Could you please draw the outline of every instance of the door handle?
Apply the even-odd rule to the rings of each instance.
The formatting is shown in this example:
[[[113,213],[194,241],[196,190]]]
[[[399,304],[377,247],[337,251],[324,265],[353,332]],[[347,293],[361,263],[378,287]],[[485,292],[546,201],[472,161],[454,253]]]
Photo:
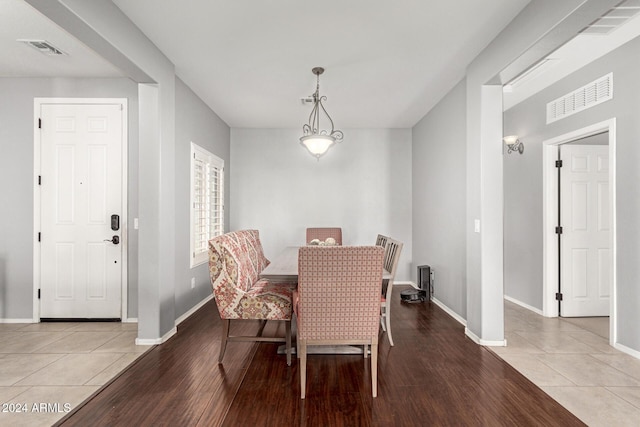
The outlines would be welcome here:
[[[111,238],[113,239],[104,239],[105,242],[110,242],[116,245],[119,244],[119,236],[115,235]]]

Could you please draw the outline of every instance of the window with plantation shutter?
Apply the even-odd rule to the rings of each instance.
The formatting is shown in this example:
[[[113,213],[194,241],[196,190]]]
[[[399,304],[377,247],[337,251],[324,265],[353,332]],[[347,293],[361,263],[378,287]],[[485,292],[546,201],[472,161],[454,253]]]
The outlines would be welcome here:
[[[191,268],[208,261],[208,240],[224,233],[224,161],[196,144],[192,142],[191,147]]]

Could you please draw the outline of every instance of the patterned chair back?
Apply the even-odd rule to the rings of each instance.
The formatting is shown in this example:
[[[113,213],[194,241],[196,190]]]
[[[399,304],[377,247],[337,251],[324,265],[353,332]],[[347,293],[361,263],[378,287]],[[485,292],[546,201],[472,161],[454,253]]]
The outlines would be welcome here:
[[[237,318],[237,314],[231,312],[241,299],[244,293],[248,292],[255,283],[259,281],[259,274],[269,263],[263,252],[258,230],[243,230],[224,234],[209,241],[209,267],[212,286],[217,305],[222,318]]]
[[[306,228],[306,243],[309,244],[312,240],[317,239],[323,241],[330,237],[335,239],[337,245],[342,245],[342,232],[341,228],[337,227],[327,227],[323,228]]]
[[[299,249],[298,290],[298,335],[300,339],[315,340],[367,339],[378,334],[384,248],[377,246],[346,246],[326,247],[306,246]]]

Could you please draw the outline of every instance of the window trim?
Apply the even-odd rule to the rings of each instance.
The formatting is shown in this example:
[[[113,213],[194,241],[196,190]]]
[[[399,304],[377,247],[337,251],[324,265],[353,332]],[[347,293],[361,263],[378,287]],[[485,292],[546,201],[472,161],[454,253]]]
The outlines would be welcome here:
[[[218,185],[219,227],[220,233],[216,234],[211,229],[207,230],[207,241],[216,236],[224,233],[224,160],[215,155],[192,141],[191,143],[190,166],[190,246],[189,251],[190,267],[193,268],[208,261],[208,248],[202,249],[196,248],[196,208],[196,185],[195,162],[198,157],[208,166],[218,169],[220,172]],[[211,180],[209,180],[207,189],[211,184]],[[209,219],[213,218],[210,212]],[[205,193],[209,193],[208,188]]]

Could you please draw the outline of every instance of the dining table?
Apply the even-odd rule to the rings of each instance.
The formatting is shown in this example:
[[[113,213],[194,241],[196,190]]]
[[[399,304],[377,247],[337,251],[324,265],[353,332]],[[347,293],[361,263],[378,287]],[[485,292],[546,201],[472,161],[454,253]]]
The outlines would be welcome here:
[[[301,246],[288,246],[272,260],[270,264],[260,273],[260,277],[275,283],[297,283],[298,279],[298,251]],[[321,345],[317,346],[309,346],[307,350],[307,354],[363,354],[363,346],[340,345],[338,346],[333,345]],[[382,280],[388,280],[392,278],[391,273],[383,268]],[[285,346],[283,345],[278,348],[278,354],[285,354]],[[292,327],[292,333],[295,335],[296,328],[294,323]],[[295,345],[291,351],[296,352]]]
[[[275,283],[297,283],[298,279],[298,251],[301,246],[288,246],[272,260],[270,264],[260,273],[260,277]],[[392,278],[391,273],[385,269],[383,269],[382,280],[388,280]]]

